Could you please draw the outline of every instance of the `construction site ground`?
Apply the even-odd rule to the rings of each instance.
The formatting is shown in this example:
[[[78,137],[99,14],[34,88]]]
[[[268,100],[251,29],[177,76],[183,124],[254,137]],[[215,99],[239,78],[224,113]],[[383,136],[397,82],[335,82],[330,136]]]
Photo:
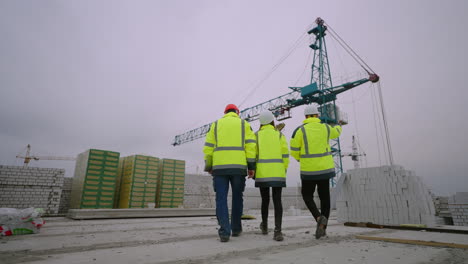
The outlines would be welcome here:
[[[303,211],[300,216],[284,216],[283,225],[284,241],[278,242],[272,239],[273,217],[269,218],[270,230],[269,235],[262,235],[259,229],[260,219],[259,211],[245,212],[254,215],[257,219],[243,221],[244,232],[238,237],[232,237],[228,243],[220,243],[217,233],[217,222],[215,217],[140,218],[132,219],[72,220],[64,217],[46,218],[46,223],[39,234],[0,237],[0,263],[157,263],[221,263],[225,264],[260,263],[331,263],[335,264],[368,263],[468,263],[468,250],[463,247],[468,245],[468,235],[460,234],[354,227],[345,226],[337,222],[333,214],[329,222],[328,236],[318,240],[314,238],[315,224],[312,218],[307,212]],[[356,236],[398,239],[402,241],[426,241],[438,244],[448,243],[462,247],[458,248],[397,243],[362,239]]]

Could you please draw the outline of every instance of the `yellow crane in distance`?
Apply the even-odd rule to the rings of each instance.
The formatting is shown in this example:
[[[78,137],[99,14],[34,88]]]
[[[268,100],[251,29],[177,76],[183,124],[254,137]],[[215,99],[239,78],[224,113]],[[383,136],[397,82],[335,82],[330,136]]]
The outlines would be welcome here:
[[[26,168],[31,160],[37,160],[35,161],[42,160],[66,160],[75,161],[76,159],[75,157],[71,157],[51,156],[32,156],[30,155],[31,149],[31,147],[29,143],[26,148],[26,156],[18,155],[15,157],[18,158],[24,159],[23,169],[24,168]]]

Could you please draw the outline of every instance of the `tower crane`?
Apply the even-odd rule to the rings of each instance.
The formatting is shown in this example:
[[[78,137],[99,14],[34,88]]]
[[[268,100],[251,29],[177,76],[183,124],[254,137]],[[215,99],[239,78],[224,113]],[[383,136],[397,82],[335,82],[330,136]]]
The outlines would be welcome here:
[[[31,160],[67,160],[74,161],[77,159],[73,157],[49,156],[32,156],[30,155],[31,147],[29,143],[26,148],[26,154],[25,156],[17,155],[16,158],[19,158],[24,159],[24,163],[23,168],[26,168]]]
[[[324,20],[319,17],[315,20],[316,26],[309,30],[307,34],[314,36],[316,40],[308,46],[314,51],[314,55],[311,70],[311,83],[303,87],[288,87],[293,91],[240,111],[240,118],[250,122],[258,119],[259,114],[263,111],[268,110],[272,112],[278,121],[291,118],[291,109],[300,106],[315,103],[319,105],[320,117],[323,123],[334,124],[342,123],[347,124],[335,103],[338,94],[342,93],[360,85],[370,82],[375,83],[379,81],[379,77],[334,31]],[[338,85],[333,86],[329,65],[325,37],[328,33],[347,51],[354,60],[356,60],[368,75],[368,77]],[[203,137],[208,133],[211,123],[198,127],[182,134],[175,136],[172,145],[177,146]],[[337,175],[343,172],[342,168],[341,153],[339,139],[332,140],[331,144]],[[333,179],[332,185],[333,187],[335,182]]]

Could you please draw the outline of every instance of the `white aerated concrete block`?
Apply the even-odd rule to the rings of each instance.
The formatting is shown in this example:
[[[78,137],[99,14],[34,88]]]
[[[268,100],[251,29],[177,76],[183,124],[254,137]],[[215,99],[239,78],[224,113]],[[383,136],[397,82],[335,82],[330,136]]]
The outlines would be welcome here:
[[[400,166],[384,166],[372,168],[356,169],[351,170],[346,173],[346,181],[343,182],[342,191],[337,199],[338,219],[341,222],[349,221],[358,222],[372,222],[378,224],[386,224],[395,225],[407,223],[434,225],[435,221],[435,211],[432,197],[420,178],[415,176],[413,172],[405,170]],[[347,204],[346,208],[343,204]]]
[[[457,193],[448,199],[448,207],[450,212],[452,216],[454,225],[459,226],[468,226],[468,192],[457,192]]]

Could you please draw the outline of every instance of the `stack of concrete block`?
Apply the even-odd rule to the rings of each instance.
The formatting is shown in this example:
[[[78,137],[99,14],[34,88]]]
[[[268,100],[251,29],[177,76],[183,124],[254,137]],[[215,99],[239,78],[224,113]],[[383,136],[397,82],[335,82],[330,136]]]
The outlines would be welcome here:
[[[119,193],[119,204],[118,208],[155,208],[156,193],[159,174],[159,158],[142,155],[133,155],[127,157],[121,158],[119,164],[119,174],[117,178],[117,184],[116,193]]]
[[[383,167],[363,168],[350,170],[341,177],[345,177],[341,191],[337,198],[338,222],[370,222],[376,224],[390,225],[409,224],[425,224],[429,226],[435,226],[435,210],[431,195],[428,189],[419,177],[415,176],[414,172],[406,170],[400,166],[381,166]]]
[[[451,213],[449,207],[448,203],[449,197],[435,196],[433,196],[433,199],[435,208],[436,224],[441,225],[453,225],[453,221]]]
[[[213,187],[213,178],[211,175],[203,174],[205,175],[188,174],[185,175],[184,194],[184,208],[215,208],[215,193]]]
[[[58,214],[61,194],[64,180],[65,169],[42,168],[30,167],[25,168],[17,166],[0,166],[0,207],[6,207],[22,209],[32,207],[39,208],[43,208],[46,215],[53,215]]]
[[[437,197],[434,197],[435,214],[436,216],[445,217],[451,217],[451,212],[450,214],[449,206],[448,201],[449,203],[449,197],[435,196]]]
[[[166,159],[162,159],[160,163],[160,171],[157,189],[156,200],[156,206],[162,208],[172,208],[183,207],[184,203],[185,171],[185,160]]]
[[[63,185],[60,199],[59,210],[59,214],[66,214],[68,211],[70,206],[70,202],[72,186],[73,178],[69,177],[66,177],[65,176]]]
[[[184,207],[187,208],[216,208],[216,203],[215,201],[216,195],[213,188],[213,176],[205,174],[203,175],[187,174],[185,178]],[[298,209],[307,209],[307,208],[302,198],[300,185],[299,187],[287,187],[282,189],[282,199],[283,209],[285,210],[292,207]],[[244,200],[244,210],[255,209],[253,210],[261,209],[261,196],[258,188],[246,188],[243,194]],[[232,193],[230,190],[228,197],[228,204],[231,208],[232,197]],[[270,198],[270,208],[273,209],[273,205],[272,198]],[[321,205],[317,196],[316,199],[317,206]]]
[[[448,203],[449,209],[453,219],[453,224],[457,226],[468,226],[468,192],[457,192],[456,194],[449,198]]]
[[[111,151],[94,149],[90,149],[78,155],[76,162],[75,170],[73,179],[70,206],[71,209],[96,209],[113,208],[114,203],[113,203],[116,184],[117,173],[119,161],[120,153]]]

